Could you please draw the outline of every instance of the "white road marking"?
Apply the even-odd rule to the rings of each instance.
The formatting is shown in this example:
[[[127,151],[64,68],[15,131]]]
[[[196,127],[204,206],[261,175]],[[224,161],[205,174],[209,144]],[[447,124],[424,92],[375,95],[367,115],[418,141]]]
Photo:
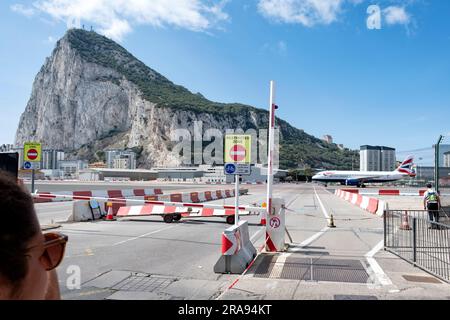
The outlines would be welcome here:
[[[300,243],[300,244],[290,251],[295,252],[296,252],[301,250],[323,235],[324,233],[330,229],[329,227],[325,227],[320,231],[309,238]]]
[[[365,255],[366,258],[374,274],[378,281],[378,283],[384,286],[392,285],[393,284],[389,277],[388,277],[375,259],[376,258],[373,258],[375,254],[383,248],[384,244],[384,240],[382,240],[370,251]]]
[[[121,245],[122,244],[139,239],[156,233],[170,229],[175,227],[177,226],[171,226],[169,227],[168,227],[160,229],[144,234],[140,236],[131,238],[123,241],[118,242],[112,245],[113,246]]]
[[[328,213],[323,204],[320,198],[317,193],[316,189],[314,186],[314,191],[317,198],[321,207],[323,213],[326,218],[328,219],[330,218]]]
[[[259,234],[264,230],[266,229],[264,228],[262,228],[254,234],[251,238],[250,240],[253,244],[253,242],[257,237],[258,239],[260,235]]]

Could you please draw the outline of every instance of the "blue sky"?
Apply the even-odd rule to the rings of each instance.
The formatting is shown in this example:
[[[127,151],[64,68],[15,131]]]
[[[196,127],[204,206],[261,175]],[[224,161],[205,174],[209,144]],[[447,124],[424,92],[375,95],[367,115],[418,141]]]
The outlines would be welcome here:
[[[36,0],[32,1],[8,0],[0,2],[0,135],[0,143],[12,143],[20,116],[29,98],[34,78],[55,44],[70,26],[90,26],[116,40],[138,58],[176,83],[215,101],[244,103],[263,108],[268,108],[268,85],[272,78],[277,84],[276,100],[280,107],[278,116],[318,138],[330,133],[336,142],[355,149],[364,144],[388,145],[397,148],[399,158],[413,150],[430,148],[440,134],[450,133],[450,2],[439,0],[236,0],[221,1],[195,0],[108,1],[104,0]],[[368,29],[368,7],[378,5],[381,19],[379,29]],[[420,150],[420,155],[426,163],[431,154]]]

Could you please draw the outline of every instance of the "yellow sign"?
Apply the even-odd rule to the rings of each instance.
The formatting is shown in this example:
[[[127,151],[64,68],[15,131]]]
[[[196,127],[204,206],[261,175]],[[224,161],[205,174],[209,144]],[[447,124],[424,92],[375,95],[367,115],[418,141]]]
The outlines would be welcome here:
[[[251,139],[252,141],[251,135],[225,135],[225,144],[224,159],[225,163],[240,163],[251,164]]]
[[[24,152],[23,156],[24,158],[24,162],[41,162],[42,148],[40,143],[28,142],[24,144]]]

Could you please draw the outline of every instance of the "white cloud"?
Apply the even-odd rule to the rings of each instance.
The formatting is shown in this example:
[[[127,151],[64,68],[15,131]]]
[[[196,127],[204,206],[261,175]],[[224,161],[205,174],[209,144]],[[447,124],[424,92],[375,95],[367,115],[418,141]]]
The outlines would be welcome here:
[[[25,16],[28,17],[30,17],[34,15],[35,14],[35,10],[33,8],[27,7],[21,4],[14,4],[10,6],[10,8],[12,11]]]
[[[360,2],[359,0],[259,0],[258,7],[258,11],[266,18],[285,23],[295,23],[310,27],[319,24],[330,24],[336,21],[344,3],[348,2],[356,4]]]
[[[405,7],[391,6],[383,10],[383,11],[385,18],[387,24],[392,25],[396,24],[407,25],[409,24],[411,19],[409,14],[407,13]]]
[[[78,26],[83,23],[92,24],[99,28],[100,32],[116,40],[120,40],[138,25],[148,25],[156,27],[172,26],[195,31],[206,31],[216,26],[216,24],[229,18],[223,8],[229,0],[113,0],[36,0],[33,5],[36,10],[48,15],[57,20],[64,21],[69,26]]]

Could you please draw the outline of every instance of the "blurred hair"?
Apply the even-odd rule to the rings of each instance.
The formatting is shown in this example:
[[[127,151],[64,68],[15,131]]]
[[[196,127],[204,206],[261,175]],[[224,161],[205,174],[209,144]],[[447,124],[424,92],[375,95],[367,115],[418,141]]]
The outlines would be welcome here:
[[[28,264],[26,255],[30,240],[37,234],[40,228],[34,208],[33,201],[31,195],[18,184],[15,178],[5,172],[0,170],[0,277],[7,281],[15,288],[19,285],[28,272]]]

